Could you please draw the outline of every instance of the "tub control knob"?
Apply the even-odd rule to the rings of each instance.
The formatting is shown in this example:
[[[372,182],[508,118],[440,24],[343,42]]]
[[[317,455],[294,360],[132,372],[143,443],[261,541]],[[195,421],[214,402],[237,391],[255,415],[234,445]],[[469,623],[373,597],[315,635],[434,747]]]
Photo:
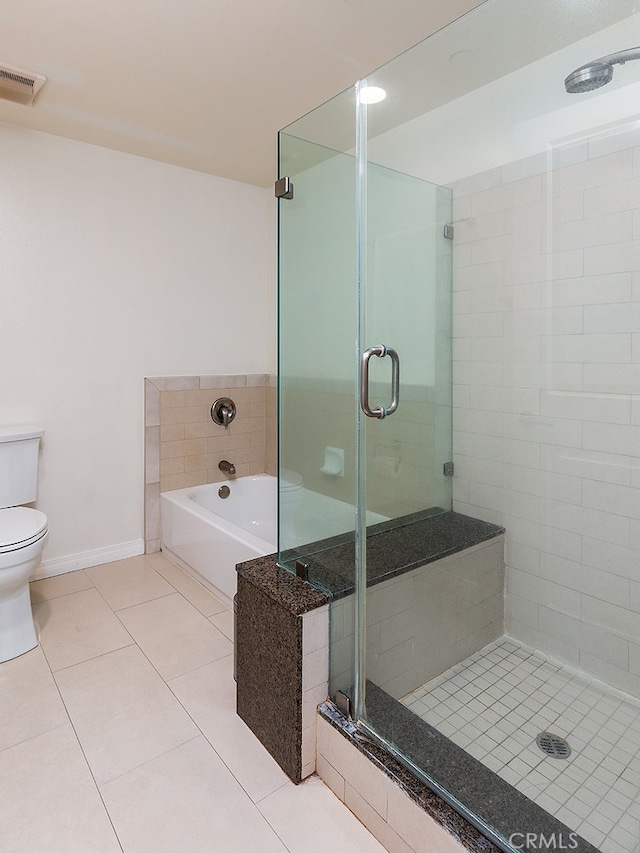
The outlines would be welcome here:
[[[211,417],[214,423],[227,427],[235,417],[236,413],[236,407],[234,402],[229,398],[223,397],[215,400],[211,407]]]
[[[229,497],[231,491],[229,487],[225,485],[224,485],[219,488],[218,493],[218,494],[221,499],[225,499]]]

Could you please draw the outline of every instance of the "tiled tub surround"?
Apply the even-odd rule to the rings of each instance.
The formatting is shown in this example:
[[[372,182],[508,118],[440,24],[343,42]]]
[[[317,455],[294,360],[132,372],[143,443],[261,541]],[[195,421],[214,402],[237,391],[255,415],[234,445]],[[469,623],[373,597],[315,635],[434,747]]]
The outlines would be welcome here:
[[[454,184],[454,407],[455,509],[503,525],[506,530],[506,633],[630,694],[640,698],[640,286],[640,131],[621,129],[553,148],[548,153],[467,178]]]
[[[217,468],[220,459],[227,459],[235,464],[238,477],[262,472],[276,474],[276,406],[275,377],[263,374],[218,375],[153,377],[145,379],[145,544],[147,554],[160,549],[159,492],[221,481],[228,478]],[[220,396],[230,396],[237,405],[236,417],[227,428],[215,424],[210,417],[211,404]]]
[[[486,647],[402,700],[405,706],[564,823],[576,829],[580,835],[606,853],[636,853],[640,846],[640,702],[506,637]],[[535,737],[544,730],[566,738],[573,752],[566,761],[551,758],[538,749]]]

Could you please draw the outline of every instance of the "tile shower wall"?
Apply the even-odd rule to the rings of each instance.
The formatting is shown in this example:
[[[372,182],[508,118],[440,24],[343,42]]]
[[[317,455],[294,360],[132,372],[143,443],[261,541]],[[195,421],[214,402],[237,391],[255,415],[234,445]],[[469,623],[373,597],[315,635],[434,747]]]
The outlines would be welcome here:
[[[226,459],[235,464],[237,477],[266,472],[275,475],[275,377],[262,374],[216,375],[153,377],[145,380],[145,540],[147,553],[159,550],[159,492],[221,481],[228,478],[218,468],[219,460]],[[237,406],[237,415],[228,428],[215,424],[210,417],[211,404],[220,396],[232,397]]]
[[[463,660],[502,635],[504,631],[504,565],[503,561],[504,542],[501,537],[467,549],[377,584],[369,589],[367,596],[367,677],[396,699],[404,696],[453,665]],[[349,595],[332,603],[330,641],[331,675],[331,693],[341,690],[348,694],[354,681],[353,667],[354,631],[354,595]]]
[[[506,632],[634,695],[640,696],[640,305],[640,132],[628,128],[559,146],[542,155],[503,166],[454,183],[454,393],[455,509],[506,526]]]
[[[436,405],[435,389],[403,387],[402,405],[393,416],[375,423],[376,434],[367,440],[367,508],[388,517],[395,517],[438,505],[447,507],[447,481],[442,474],[443,455],[436,439],[436,423],[441,406]],[[283,423],[284,466],[301,474],[306,488],[352,504],[355,494],[355,385],[345,380],[299,378],[288,380],[284,391],[287,416]],[[326,446],[344,449],[344,477],[322,473]],[[389,395],[388,385],[379,389],[372,383],[370,399],[386,399]]]
[[[443,237],[443,224],[450,221],[451,192],[372,163],[368,172],[366,347],[383,341],[401,351],[401,403],[393,417],[367,422],[367,509],[392,518],[437,505],[450,508],[451,483],[442,476],[442,465],[450,460],[450,445],[439,437],[450,435],[450,287],[451,243]],[[306,488],[353,505],[355,498],[355,441],[357,398],[355,379],[356,294],[355,195],[356,164],[352,155],[329,153],[326,148],[284,135],[282,153],[296,164],[296,198],[280,210],[287,239],[281,258],[280,367],[282,378],[282,466],[301,475]],[[372,405],[391,401],[390,361],[373,358],[368,392]],[[344,450],[344,477],[323,472],[326,447]],[[404,302],[412,304],[412,312],[404,311]],[[424,346],[425,334],[435,344]],[[398,290],[397,281],[403,281],[402,295]],[[300,162],[314,165],[299,169]]]

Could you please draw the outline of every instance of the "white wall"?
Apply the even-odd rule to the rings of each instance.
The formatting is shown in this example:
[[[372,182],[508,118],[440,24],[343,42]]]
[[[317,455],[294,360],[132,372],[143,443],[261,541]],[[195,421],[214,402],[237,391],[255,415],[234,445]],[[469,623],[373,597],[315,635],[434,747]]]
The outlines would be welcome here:
[[[143,378],[150,375],[266,372],[274,314],[268,311],[267,294],[273,290],[271,267],[273,230],[267,222],[271,195],[265,190],[101,148],[7,126],[0,126],[0,198],[2,202],[0,253],[2,370],[0,374],[0,422],[36,421],[47,429],[42,445],[38,507],[48,514],[51,532],[44,558],[57,572],[107,555],[141,550],[143,511]]]

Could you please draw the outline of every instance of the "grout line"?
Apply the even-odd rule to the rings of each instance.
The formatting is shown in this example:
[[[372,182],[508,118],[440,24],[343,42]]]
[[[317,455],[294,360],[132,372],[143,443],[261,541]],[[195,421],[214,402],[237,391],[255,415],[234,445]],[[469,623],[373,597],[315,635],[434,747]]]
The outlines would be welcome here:
[[[73,667],[89,664],[97,659],[135,646],[141,656],[151,667],[162,683],[166,687],[177,704],[181,708],[192,723],[194,727],[195,732],[193,736],[188,738],[182,744],[178,744],[163,752],[153,757],[148,759],[137,766],[111,779],[107,782],[103,783],[103,787],[133,771],[171,752],[176,750],[185,744],[198,739],[201,737],[217,757],[237,784],[239,789],[243,791],[247,798],[247,808],[250,802],[256,814],[269,828],[280,841],[283,845],[283,848],[292,851],[298,849],[297,844],[288,847],[280,837],[277,830],[262,812],[258,804],[263,804],[272,796],[292,785],[290,781],[283,776],[283,781],[278,780],[277,786],[272,790],[260,795],[259,799],[254,800],[238,778],[220,755],[213,744],[207,737],[190,712],[181,701],[173,690],[171,682],[175,682],[179,678],[183,676],[188,675],[213,664],[218,664],[229,659],[231,655],[225,655],[217,660],[208,662],[168,680],[161,674],[153,663],[145,653],[144,649],[140,646],[125,627],[126,632],[131,641],[125,645],[88,658],[66,666],[54,672],[52,669],[44,647],[39,637],[39,646],[43,656],[47,668],[63,707],[65,711],[66,719],[58,725],[54,726],[49,732],[57,729],[62,729],[68,725],[71,727],[82,754],[86,766],[89,772],[92,781],[97,791],[118,845],[118,849],[124,852],[124,842],[120,840],[114,821],[107,807],[102,792],[101,787],[97,782],[79,736],[59,685],[56,678],[57,674]],[[123,608],[119,611],[115,611],[92,581],[91,586],[84,590],[78,590],[74,593],[70,593],[50,599],[43,600],[50,602],[53,607],[55,607],[55,601],[80,592],[84,592],[95,589],[98,594],[108,609],[108,611],[114,615],[121,626],[122,623],[117,614],[128,608]],[[195,605],[191,603],[187,597],[169,581],[165,578],[163,578],[184,600],[193,610],[215,628],[219,631],[216,626],[211,623],[210,618],[201,613]],[[184,572],[184,570],[172,563],[178,571]],[[43,734],[47,734],[48,732],[39,732],[35,737]],[[157,601],[159,598],[154,598],[147,601]],[[247,730],[248,736],[253,737],[253,735]],[[223,668],[230,669],[228,663]],[[161,573],[154,569],[161,578]],[[32,739],[26,737],[25,742]],[[352,818],[350,812],[348,817]],[[220,614],[213,614],[214,617]],[[174,593],[169,593],[166,595],[171,595]],[[228,607],[224,609],[228,612]],[[139,602],[142,604],[148,602]],[[162,598],[167,596],[159,596]],[[219,633],[224,636],[222,632]]]
[[[120,849],[124,852],[124,848],[103,797],[90,764],[70,713],[54,674],[49,665],[51,675],[58,693],[65,709],[69,722],[85,762],[86,766],[97,792]]]
[[[465,665],[458,664],[442,675],[402,699],[415,714],[421,707],[411,702],[413,698],[425,708],[419,715],[437,727],[469,752],[556,816],[582,810],[577,802],[586,802],[593,795],[587,818],[579,820],[575,828],[596,845],[614,833],[619,819],[630,813],[640,788],[640,738],[631,753],[628,747],[611,763],[610,755],[619,742],[635,731],[640,717],[640,704],[637,700],[515,642],[510,638],[492,644],[469,658]],[[535,731],[554,729],[567,736],[574,747],[574,758],[563,767],[535,751]],[[466,721],[459,712],[476,700],[456,700],[465,685],[484,678],[484,690],[494,696],[495,702]],[[629,783],[635,794],[629,794],[626,809],[606,805],[612,798],[621,799],[616,786],[627,771],[636,772],[637,784]],[[531,706],[522,719],[521,711],[533,697],[542,692],[545,698],[537,707]],[[509,723],[516,715],[519,721],[510,736],[500,729],[500,722]],[[442,701],[430,707],[422,700],[439,694]],[[486,717],[501,711],[500,721],[493,727]],[[599,746],[600,762],[590,760],[595,745]],[[463,720],[462,724],[447,729],[452,716]],[[505,705],[504,698],[517,693],[517,703]],[[507,678],[512,673],[520,673],[516,688]],[[495,727],[501,732],[497,745],[486,733],[495,734]],[[589,723],[599,712],[603,718],[593,727]],[[438,712],[440,708],[449,709],[444,715]],[[453,691],[447,690],[447,676]],[[611,816],[615,808],[617,819]]]

